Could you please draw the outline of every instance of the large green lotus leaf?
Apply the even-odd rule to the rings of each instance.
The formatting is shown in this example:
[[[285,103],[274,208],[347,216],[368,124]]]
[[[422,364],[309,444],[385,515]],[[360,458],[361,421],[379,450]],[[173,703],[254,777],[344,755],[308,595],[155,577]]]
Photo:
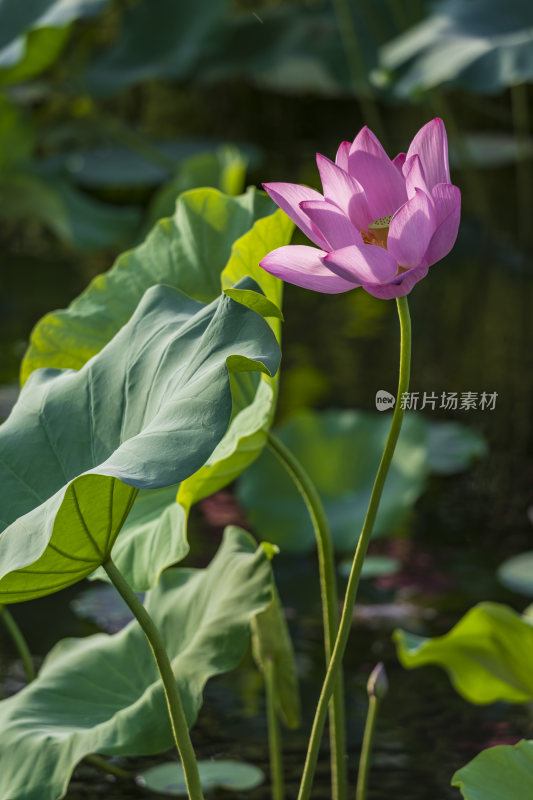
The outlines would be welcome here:
[[[533,658],[533,623],[531,619],[516,612],[505,605],[487,602],[474,607],[445,635],[431,639],[398,630],[394,634],[399,660],[405,668],[414,668],[434,663],[446,670],[455,689],[471,703],[486,704],[501,701],[521,703],[533,700],[533,673],[531,669]]]
[[[281,304],[282,282],[262,270],[257,264],[267,252],[290,241],[293,224],[281,210],[270,214],[274,204],[264,194],[251,190],[241,197],[229,197],[213,189],[202,189],[185,193],[178,200],[174,217],[160,222],[142,245],[120,257],[109,272],[95,279],[86,291],[65,310],[49,314],[36,326],[22,369],[23,377],[41,365],[79,367],[103,346],[119,327],[127,321],[143,291],[157,281],[180,288],[197,299],[211,299],[219,295],[221,286],[228,289],[245,276],[252,275],[265,293],[267,299],[278,308]],[[241,373],[232,377],[233,412],[229,430],[205,465],[180,487],[180,502],[187,510],[196,501],[231,482],[260,452],[275,409],[278,379],[267,376],[262,379]],[[140,590],[151,584],[154,575],[175,559],[165,562],[165,553],[172,554],[155,512],[152,523],[158,530],[150,533],[145,525],[142,537],[148,536],[157,556],[152,563],[145,559],[146,548],[151,547],[128,525],[121,543],[122,566],[131,582]],[[177,518],[174,524],[182,524],[181,510],[171,510],[164,501],[160,511]],[[137,542],[138,558],[127,552],[129,540]],[[231,289],[241,295],[261,296],[247,288]],[[270,325],[279,338],[280,320],[273,317]],[[178,542],[184,535],[176,534],[173,541]]]
[[[261,370],[274,372],[279,362],[279,347],[269,326],[260,316],[223,295],[207,306],[168,286],[149,288],[131,319],[104,349],[78,371],[45,369],[32,373],[7,421],[0,428],[0,506],[2,510],[0,546],[0,602],[30,599],[74,582],[99,566],[108,554],[138,489],[157,489],[172,486],[194,473],[206,460],[223,436],[230,420],[232,404],[229,371]],[[246,280],[242,288],[254,287],[253,281]]]
[[[188,511],[194,503],[210,495],[226,486],[238,477],[259,455],[265,446],[267,434],[275,408],[276,389],[271,380],[260,380],[259,386],[249,405],[241,408],[231,422],[226,434],[202,467],[180,484],[177,497],[179,503]]]
[[[352,551],[361,529],[373,483],[390,424],[390,416],[356,411],[329,411],[321,413],[305,412],[294,416],[277,431],[280,438],[300,460],[315,484],[323,500],[336,549]],[[266,450],[238,481],[238,496],[246,510],[250,520],[262,538],[279,545],[283,552],[301,552],[314,547],[315,538],[306,507],[287,472],[271,452]],[[426,482],[427,435],[424,423],[415,416],[407,415],[386,484],[375,527],[376,534],[389,532],[399,525],[423,490]]]
[[[38,74],[55,62],[67,41],[72,23],[79,18],[97,15],[107,4],[109,0],[35,0],[23,2],[19,0],[3,0],[0,4],[0,83],[5,84],[26,80]]]
[[[464,800],[525,800],[533,796],[533,741],[521,740],[515,745],[500,745],[488,748],[479,753],[474,759],[455,773],[452,779],[451,785],[459,788]]]
[[[529,82],[533,79],[533,7],[530,0],[443,0],[434,4],[432,13],[423,21],[386,45],[382,51],[382,63],[387,70],[398,71],[399,77],[393,88],[400,97],[442,86],[459,85],[476,92],[492,93],[501,91],[516,83]]]
[[[0,703],[0,727],[2,731],[2,747],[0,755],[0,796],[12,800],[55,800],[63,796],[71,773],[77,762],[90,752],[135,756],[162,752],[172,746],[172,737],[164,695],[151,650],[137,622],[132,623],[115,635],[99,634],[82,639],[66,639],[52,650],[35,681],[16,695]],[[188,723],[192,725],[201,704],[204,685],[211,676],[236,668],[248,647],[250,620],[270,603],[272,594],[272,576],[268,560],[262,548],[256,549],[251,537],[240,529],[232,528],[226,531],[222,546],[208,568],[201,570],[185,569],[169,570],[162,575],[157,586],[147,597],[146,606],[161,631],[172,663]]]
[[[163,568],[179,560],[181,548],[186,541],[186,513],[194,503],[231,483],[254,461],[264,447],[275,409],[277,394],[277,376],[238,373],[230,376],[233,401],[233,416],[226,434],[202,467],[179,485],[177,497],[167,490],[156,498],[150,493],[150,500],[144,500],[146,513],[142,512],[143,527],[137,525],[137,505],[143,500],[142,494],[137,498],[113,554],[130,582],[140,592],[152,586]],[[235,243],[229,262],[222,274],[222,283],[231,285],[248,271],[255,277],[272,299],[249,289],[229,288],[226,293],[241,300],[243,295],[249,295],[265,304],[271,303],[273,315],[281,303],[282,283],[258,267],[259,261],[274,241],[284,242],[290,239],[293,224],[281,212],[257,221],[252,229]],[[273,318],[270,323],[279,338],[280,326],[278,318]],[[250,306],[262,311],[261,304],[254,300]],[[107,580],[107,574],[100,569],[96,576]]]
[[[222,488],[234,480],[251,464],[264,448],[267,433],[271,425],[276,406],[278,387],[278,377],[244,375],[231,382],[234,402],[234,415],[227,434],[201,469],[181,484],[177,500],[189,509],[193,503]],[[261,268],[259,262],[267,252],[290,242],[294,225],[284,213],[279,211],[272,215],[258,220],[250,231],[236,241],[232,249],[230,258],[221,275],[222,286],[231,295],[248,304],[243,295],[253,293],[230,288],[245,275],[250,275],[259,284],[265,297],[272,305],[272,311],[265,310],[252,301],[250,306],[265,314],[273,313],[269,321],[279,341],[281,324],[274,311],[282,306],[282,282]],[[262,298],[257,292],[252,297]]]
[[[278,712],[287,726],[294,729],[299,726],[301,718],[300,694],[292,644],[279,596],[276,589],[274,589],[272,601],[266,609],[252,620],[252,649],[254,657],[264,675],[270,663],[273,668],[275,700]]]
[[[201,302],[212,302],[221,292],[220,274],[228,262],[234,242],[251,228],[255,220],[271,213],[275,205],[265,194],[252,190],[239,197],[226,196],[214,189],[197,189],[183,194],[178,200],[174,216],[160,221],[141,245],[121,255],[109,271],[96,277],[85,291],[64,310],[55,311],[43,317],[32,331],[29,348],[22,363],[21,378],[23,383],[34,369],[42,367],[79,368],[103,347],[130,318],[147,288],[160,283],[175,287]]]

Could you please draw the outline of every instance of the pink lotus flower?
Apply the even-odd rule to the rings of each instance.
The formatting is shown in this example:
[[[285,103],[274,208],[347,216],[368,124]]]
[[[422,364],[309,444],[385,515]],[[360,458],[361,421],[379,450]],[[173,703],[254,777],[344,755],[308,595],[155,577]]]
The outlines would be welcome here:
[[[429,122],[416,134],[406,154],[401,153],[391,161],[378,140],[367,127],[362,128],[353,143],[341,142],[334,162],[317,153],[317,162],[324,194],[304,186],[287,183],[268,183],[263,185],[265,190],[317,247],[288,245],[274,250],[261,261],[261,266],[270,273],[298,286],[325,293],[340,293],[360,286],[375,297],[390,299],[408,294],[414,285],[427,274],[429,267],[448,254],[456,241],[460,216],[460,190],[450,182],[446,131],[442,120],[437,118]]]

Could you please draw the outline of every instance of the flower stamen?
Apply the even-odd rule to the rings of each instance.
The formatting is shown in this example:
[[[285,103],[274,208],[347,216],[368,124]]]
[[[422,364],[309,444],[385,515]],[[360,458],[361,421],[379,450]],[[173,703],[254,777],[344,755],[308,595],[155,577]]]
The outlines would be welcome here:
[[[361,231],[361,233],[364,243],[380,246],[386,249],[388,233],[391,220],[393,215],[390,215],[376,219],[368,225],[368,231]]]

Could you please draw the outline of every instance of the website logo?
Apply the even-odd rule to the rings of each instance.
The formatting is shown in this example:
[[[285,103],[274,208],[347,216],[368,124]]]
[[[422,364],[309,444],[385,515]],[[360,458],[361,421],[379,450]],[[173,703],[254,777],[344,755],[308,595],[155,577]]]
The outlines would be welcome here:
[[[393,409],[396,401],[396,397],[388,392],[384,390],[377,390],[375,398],[375,402],[377,410],[382,411]]]

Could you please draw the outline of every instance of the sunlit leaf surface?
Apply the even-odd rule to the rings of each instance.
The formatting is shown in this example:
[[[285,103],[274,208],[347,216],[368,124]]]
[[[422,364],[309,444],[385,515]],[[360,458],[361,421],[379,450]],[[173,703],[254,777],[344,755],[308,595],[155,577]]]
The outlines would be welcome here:
[[[229,370],[276,370],[279,357],[279,348],[269,325],[254,312],[224,296],[207,306],[167,286],[149,288],[131,319],[104,349],[78,371],[45,369],[35,372],[25,386],[7,421],[0,428],[0,499],[2,535],[0,539],[0,603],[37,597],[73,583],[93,571],[107,557],[129,511],[138,489],[161,489],[172,486],[196,472],[225,434],[232,408]],[[183,552],[183,532],[176,528],[176,535],[166,548],[166,555]],[[156,576],[162,567],[161,552],[144,570]],[[245,280],[243,288],[252,288],[254,282]],[[140,545],[144,558],[148,542]],[[120,560],[128,564],[130,553]]]
[[[531,618],[519,614],[505,605],[486,602],[473,607],[446,635],[428,639],[398,629],[394,634],[399,660],[408,669],[434,664],[446,670],[455,689],[471,703],[484,704],[500,701],[523,703],[533,700],[533,674],[531,667],[533,656],[533,626]]]
[[[270,250],[288,243],[294,226],[281,210],[272,214],[273,203],[265,194],[252,190],[239,197],[231,197],[213,189],[200,189],[184,193],[179,199],[174,216],[159,222],[143,244],[119,257],[110,271],[97,277],[83,294],[66,309],[48,314],[35,327],[22,369],[23,379],[40,366],[80,368],[92,356],[98,352],[130,317],[144,291],[157,282],[181,289],[196,300],[207,302],[219,296],[222,289],[237,292],[238,299],[270,315],[269,323],[279,338],[281,323],[274,315],[281,305],[282,283],[257,265]],[[232,375],[232,417],[227,433],[202,468],[183,481],[179,489],[179,500],[186,512],[193,503],[231,482],[254,460],[264,446],[266,433],[271,423],[277,396],[277,378],[241,373]],[[117,558],[136,588],[144,590],[153,584],[154,578],[165,565],[173,563],[164,526],[171,521],[175,534],[172,541],[185,540],[185,521],[181,509],[170,509],[171,499],[161,496],[151,504],[151,523],[145,519],[142,535],[135,524],[127,522]],[[245,287],[232,288],[248,274],[256,280],[265,296]],[[145,558],[151,546],[157,557]],[[159,513],[164,513],[166,522],[160,524]],[[130,540],[136,552],[128,552]],[[157,529],[151,533],[148,529],[151,524]]]
[[[34,328],[22,367],[22,381],[26,380],[34,369],[47,366],[78,369],[102,348],[130,318],[146,290],[156,284],[170,285],[203,302],[212,302],[221,292],[220,275],[230,258],[235,241],[248,232],[256,220],[273,212],[273,202],[264,194],[251,190],[239,197],[229,197],[214,189],[200,189],[185,193],[179,198],[174,216],[160,221],[141,245],[121,255],[109,271],[96,277],[85,291],[65,309],[47,314]],[[241,273],[234,283],[247,273]]]
[[[480,753],[470,762],[455,773],[452,779],[452,785],[460,789],[464,800],[512,800],[533,797],[533,741],[522,740],[513,746],[503,745],[488,748]]]

